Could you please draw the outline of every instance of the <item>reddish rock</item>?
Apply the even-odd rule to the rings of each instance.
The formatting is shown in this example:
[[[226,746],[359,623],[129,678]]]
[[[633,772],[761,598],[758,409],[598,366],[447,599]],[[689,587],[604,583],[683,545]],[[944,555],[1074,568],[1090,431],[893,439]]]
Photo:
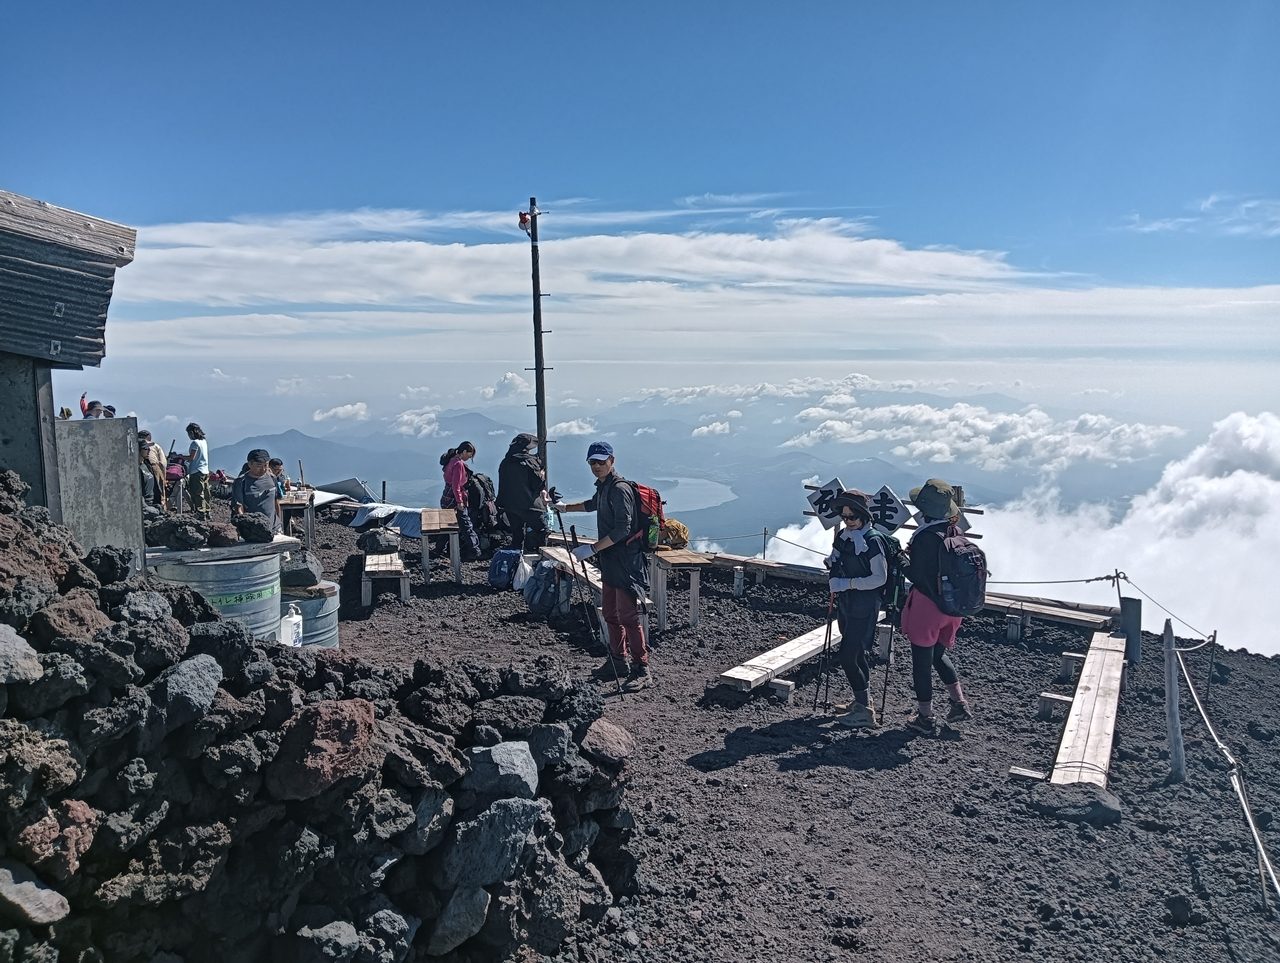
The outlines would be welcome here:
[[[620,768],[635,750],[634,738],[629,732],[617,725],[602,718],[592,723],[581,744],[581,750],[584,756],[594,761],[613,768]]]
[[[99,609],[96,594],[84,589],[78,589],[36,612],[31,620],[32,633],[39,640],[47,643],[60,636],[78,639],[89,639],[97,632],[112,625],[111,619]]]
[[[98,815],[92,807],[80,800],[63,800],[52,810],[42,799],[14,819],[15,832],[13,842],[14,849],[23,859],[62,881],[69,879],[78,869],[80,859],[92,844],[98,823]]]
[[[300,712],[285,732],[278,752],[266,772],[266,786],[276,799],[307,799],[316,796],[342,779],[367,771],[373,764],[377,755],[374,745],[375,713],[372,703],[362,698],[321,702]]]

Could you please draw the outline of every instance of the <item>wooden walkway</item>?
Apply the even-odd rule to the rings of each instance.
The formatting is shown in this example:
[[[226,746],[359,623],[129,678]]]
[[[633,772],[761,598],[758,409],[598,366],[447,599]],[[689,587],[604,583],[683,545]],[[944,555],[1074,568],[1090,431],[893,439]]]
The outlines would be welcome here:
[[[1067,697],[1054,693],[1041,693],[1041,713],[1047,715],[1055,704],[1070,702],[1067,719],[1049,782],[1056,784],[1088,783],[1106,788],[1125,666],[1125,638],[1100,632],[1095,634],[1084,657],[1074,697]]]
[[[749,691],[767,683],[771,683],[780,675],[822,653],[825,644],[826,628],[825,624],[719,675],[719,683],[743,691]],[[838,651],[841,636],[838,627],[832,624],[831,651]]]

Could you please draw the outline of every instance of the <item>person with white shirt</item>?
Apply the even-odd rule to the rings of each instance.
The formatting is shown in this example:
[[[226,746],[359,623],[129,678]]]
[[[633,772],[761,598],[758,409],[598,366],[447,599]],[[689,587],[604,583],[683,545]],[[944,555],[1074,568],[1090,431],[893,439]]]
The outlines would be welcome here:
[[[840,660],[854,695],[854,701],[836,721],[852,728],[873,728],[880,725],[869,699],[870,677],[868,650],[876,628],[888,575],[888,565],[883,539],[874,529],[868,495],[852,489],[841,492],[832,502],[839,512],[843,525],[835,536],[832,554],[827,559],[830,569],[829,589],[835,595],[837,618],[841,635]]]
[[[187,457],[186,485],[192,512],[202,519],[209,519],[211,512],[211,495],[209,481],[210,468],[208,446],[205,434],[197,423],[193,422],[186,425],[186,431],[191,442]]]

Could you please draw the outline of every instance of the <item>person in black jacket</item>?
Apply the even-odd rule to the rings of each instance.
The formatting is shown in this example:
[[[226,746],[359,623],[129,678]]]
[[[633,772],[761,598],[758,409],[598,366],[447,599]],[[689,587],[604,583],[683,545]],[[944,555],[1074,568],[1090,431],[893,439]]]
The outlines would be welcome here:
[[[608,679],[626,670],[626,658],[630,656],[631,666],[624,688],[634,692],[652,684],[653,678],[649,666],[649,651],[639,616],[638,602],[647,596],[648,571],[638,534],[638,517],[634,487],[615,471],[613,448],[608,442],[594,442],[588,449],[588,463],[596,480],[596,493],[587,501],[555,507],[560,511],[597,511],[597,541],[574,548],[573,554],[582,561],[594,556],[601,574],[604,618],[609,628],[609,655],[595,675]]]
[[[540,460],[534,453],[538,443],[534,434],[522,433],[515,436],[499,466],[496,504],[506,515],[511,527],[511,547],[527,553],[536,552],[546,541],[547,529],[542,510],[538,505],[545,489],[545,472]]]
[[[888,574],[888,565],[883,540],[872,533],[873,519],[869,509],[869,496],[857,490],[845,490],[833,500],[833,505],[840,513],[844,527],[836,533],[832,553],[828,560],[830,567],[829,589],[834,594],[841,637],[839,654],[841,663],[854,694],[854,702],[836,721],[853,728],[874,728],[880,724],[869,702],[870,667],[867,656],[875,631]]]
[[[910,561],[908,576],[912,584],[901,616],[901,630],[911,643],[913,676],[918,712],[908,725],[919,732],[932,733],[935,725],[932,703],[932,675],[935,670],[947,689],[951,704],[948,721],[964,721],[972,718],[972,712],[964,693],[954,664],[949,655],[963,619],[943,612],[939,605],[940,556],[947,531],[960,514],[951,485],[940,479],[931,479],[911,492],[911,500],[924,516],[908,547]]]

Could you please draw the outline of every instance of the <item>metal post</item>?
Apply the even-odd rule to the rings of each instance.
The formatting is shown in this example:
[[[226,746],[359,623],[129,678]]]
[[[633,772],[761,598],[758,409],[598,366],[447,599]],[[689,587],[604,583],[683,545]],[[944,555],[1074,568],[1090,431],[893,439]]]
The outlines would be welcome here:
[[[1214,629],[1209,638],[1209,659],[1204,701],[1206,705],[1209,703],[1213,678],[1216,656],[1216,643],[1217,631]]]
[[[1170,782],[1182,782],[1186,779],[1184,746],[1180,724],[1179,702],[1178,673],[1171,620],[1166,618],[1163,635],[1163,647],[1165,666],[1166,711],[1167,733],[1170,755]]]
[[[733,593],[735,597],[742,597],[745,592],[745,571],[744,566],[733,566]]]
[[[1141,664],[1142,652],[1142,637],[1141,633],[1142,617],[1142,600],[1138,598],[1120,597],[1120,627],[1126,639],[1125,656],[1127,662],[1134,666]]]
[[[539,452],[548,485],[550,487],[549,455],[547,441],[547,415],[545,389],[544,361],[540,274],[540,260],[538,234],[538,213],[536,197],[529,198],[529,235],[531,244],[532,288],[533,306],[535,398]]]
[[[384,505],[387,501],[387,483],[384,479],[381,484],[381,500]]]
[[[767,552],[768,530],[766,526],[763,531],[762,544],[762,551],[761,555],[762,559],[767,560]]]

